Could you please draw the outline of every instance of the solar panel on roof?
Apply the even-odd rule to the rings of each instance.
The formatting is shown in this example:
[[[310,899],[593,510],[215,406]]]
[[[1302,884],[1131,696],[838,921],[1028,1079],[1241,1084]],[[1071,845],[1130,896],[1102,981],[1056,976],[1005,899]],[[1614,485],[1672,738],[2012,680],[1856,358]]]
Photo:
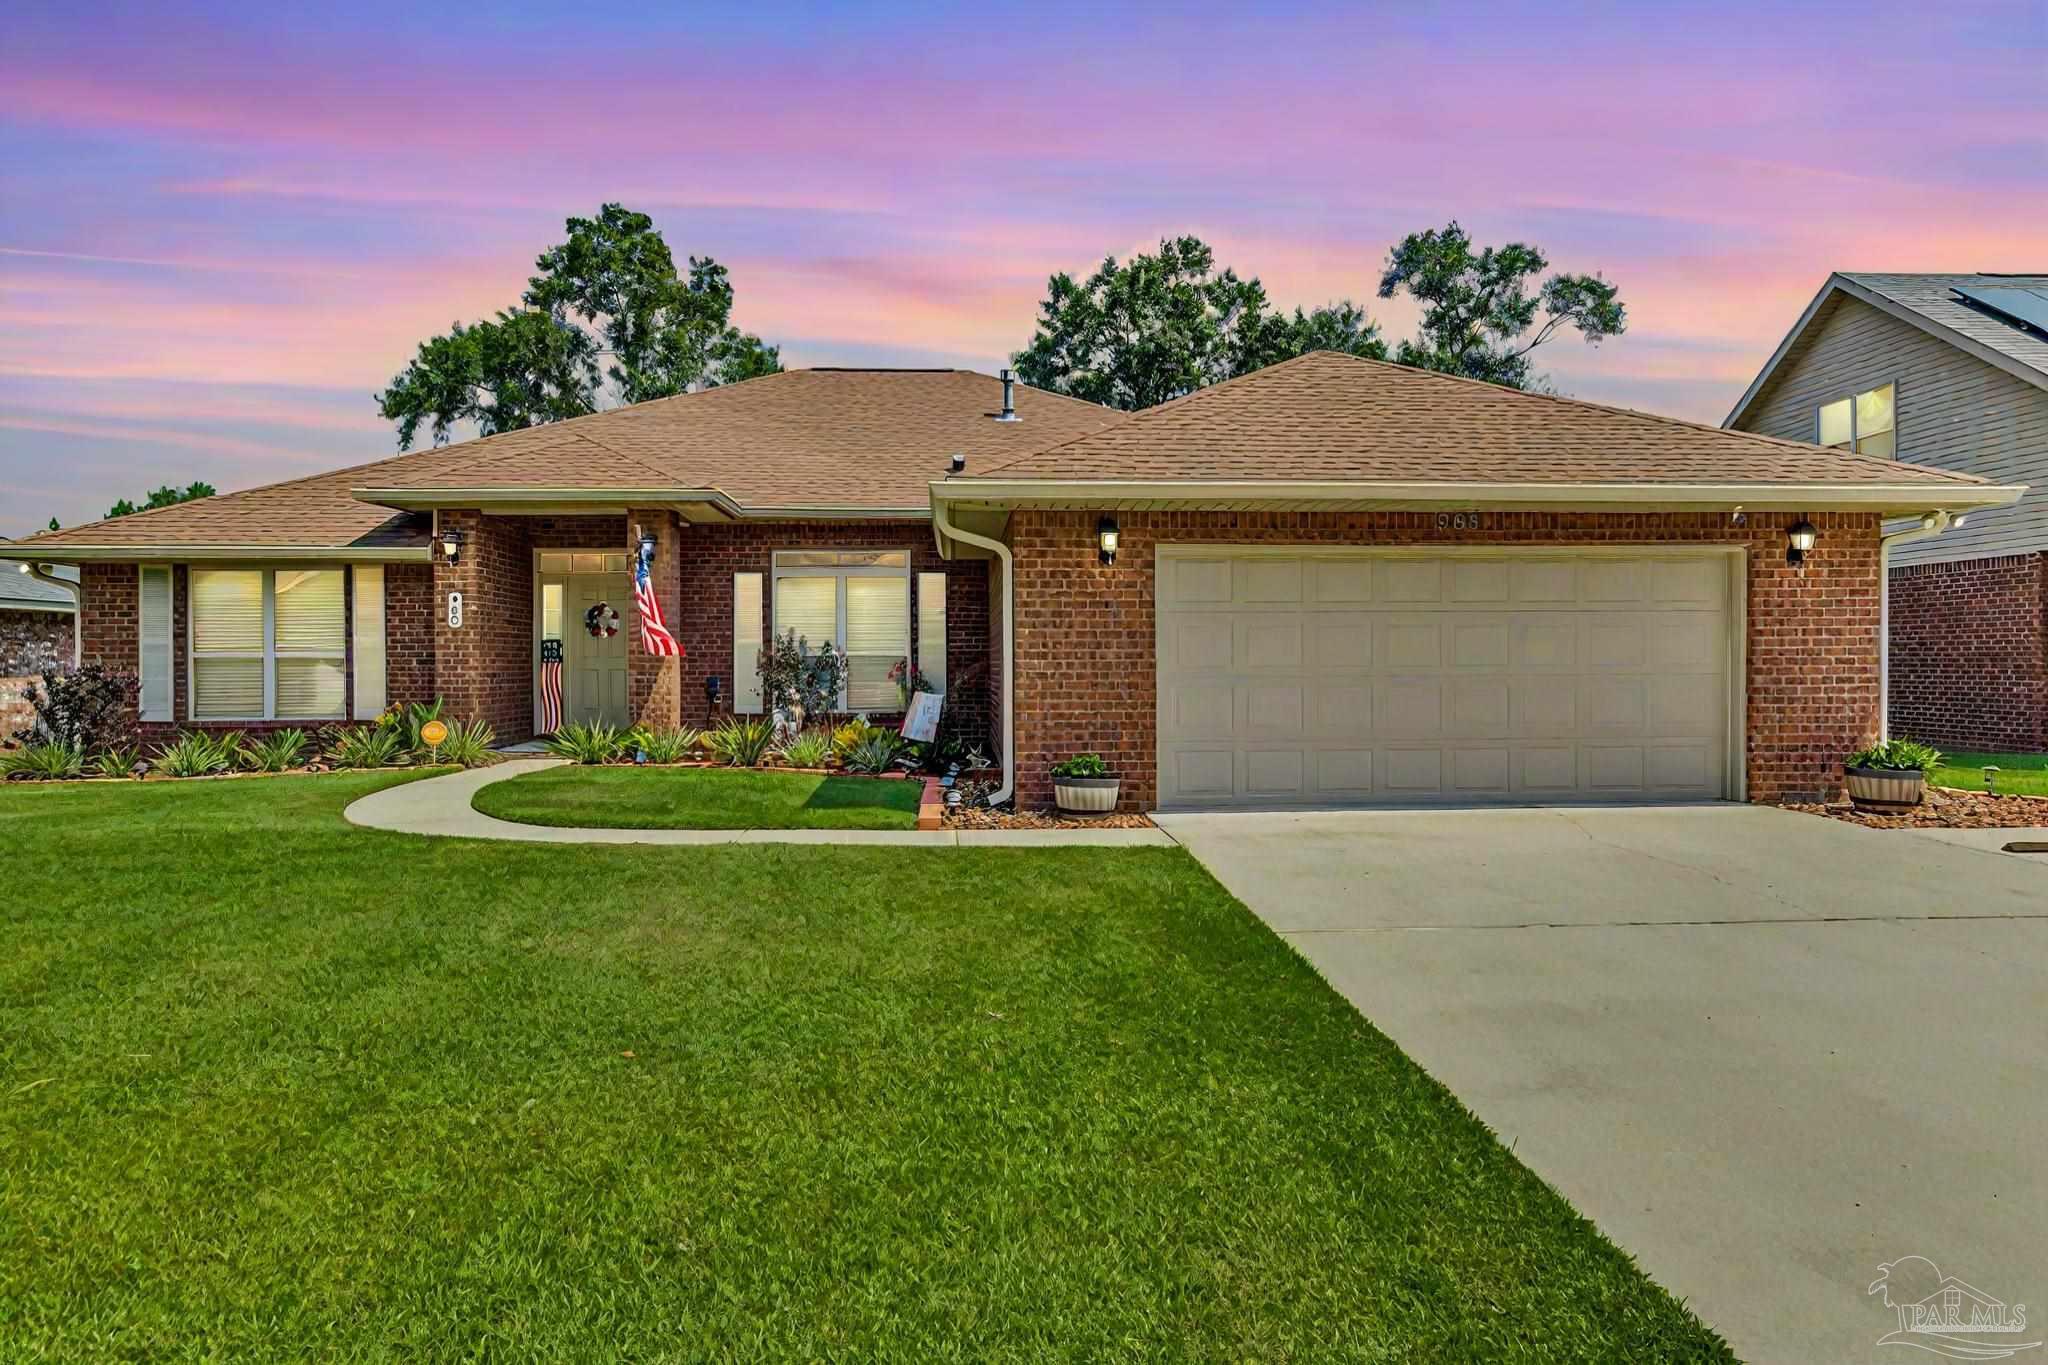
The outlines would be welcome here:
[[[1987,288],[1957,286],[1954,292],[1966,302],[1997,315],[2002,320],[2048,338],[2048,291],[2030,288],[2008,287]]]

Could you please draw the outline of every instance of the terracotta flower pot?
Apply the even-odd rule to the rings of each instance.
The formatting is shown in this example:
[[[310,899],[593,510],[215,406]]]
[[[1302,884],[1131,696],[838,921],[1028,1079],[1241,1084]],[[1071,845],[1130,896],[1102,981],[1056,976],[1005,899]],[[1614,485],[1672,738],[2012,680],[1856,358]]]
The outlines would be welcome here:
[[[1846,767],[1848,794],[1854,806],[1877,811],[1900,811],[1915,808],[1923,802],[1925,793],[1925,773],[1917,769],[1899,769]]]

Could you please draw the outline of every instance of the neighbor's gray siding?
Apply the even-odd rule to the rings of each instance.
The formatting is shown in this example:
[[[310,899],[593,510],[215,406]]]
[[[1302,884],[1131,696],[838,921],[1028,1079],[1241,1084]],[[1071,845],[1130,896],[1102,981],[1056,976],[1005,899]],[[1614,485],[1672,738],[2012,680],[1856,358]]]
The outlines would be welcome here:
[[[1745,430],[1804,441],[1815,440],[1818,405],[1892,380],[1897,386],[1898,452],[1902,460],[1974,474],[2002,484],[2028,484],[2033,490],[2013,506],[1971,514],[1966,527],[1929,540],[1900,546],[1893,553],[1894,564],[1947,561],[2048,549],[2048,394],[1903,321],[1853,298],[1839,297],[1781,364],[1771,383],[1737,425]]]

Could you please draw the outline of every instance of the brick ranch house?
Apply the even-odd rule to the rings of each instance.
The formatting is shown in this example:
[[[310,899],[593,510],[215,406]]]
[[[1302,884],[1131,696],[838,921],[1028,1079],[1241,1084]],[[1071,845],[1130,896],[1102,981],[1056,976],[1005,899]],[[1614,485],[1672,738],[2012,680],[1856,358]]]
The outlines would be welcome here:
[[[783,629],[838,640],[853,660],[846,704],[878,718],[901,713],[891,667],[913,660],[945,695],[951,725],[999,754],[1021,805],[1050,803],[1049,764],[1073,752],[1099,751],[1123,773],[1126,808],[1508,800],[1777,799],[1838,791],[1842,757],[1879,730],[1879,544],[1884,520],[2004,505],[2020,490],[1950,473],[1318,352],[1129,416],[960,371],[802,370],[33,538],[38,558],[81,565],[84,654],[139,672],[144,728],[307,724],[373,716],[389,702],[442,695],[452,715],[487,719],[505,742],[535,733],[541,642],[564,641],[566,715],[691,726],[762,708],[754,652]],[[651,536],[655,587],[687,657],[651,657],[634,640],[627,553]],[[584,628],[608,606],[621,614],[616,637]]]

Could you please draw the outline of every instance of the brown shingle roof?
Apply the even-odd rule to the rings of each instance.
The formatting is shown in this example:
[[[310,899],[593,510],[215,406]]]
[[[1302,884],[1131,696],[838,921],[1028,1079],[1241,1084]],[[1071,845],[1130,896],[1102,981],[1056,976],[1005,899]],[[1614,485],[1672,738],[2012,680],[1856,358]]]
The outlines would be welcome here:
[[[945,473],[952,453],[965,453],[970,469],[1113,424],[1124,414],[1018,384],[1016,422],[999,422],[1001,381],[965,370],[798,370],[372,463],[33,537],[51,553],[68,547],[299,546],[378,548],[426,545],[427,518],[357,499],[354,489],[403,490],[427,498],[435,489],[715,489],[750,512],[774,513],[778,508],[927,509],[929,481]]]
[[[1002,480],[1247,481],[1527,484],[1981,484],[1969,476],[1559,397],[1520,392],[1484,383],[1327,351],[1312,353],[1139,412],[1122,424],[968,474]]]

